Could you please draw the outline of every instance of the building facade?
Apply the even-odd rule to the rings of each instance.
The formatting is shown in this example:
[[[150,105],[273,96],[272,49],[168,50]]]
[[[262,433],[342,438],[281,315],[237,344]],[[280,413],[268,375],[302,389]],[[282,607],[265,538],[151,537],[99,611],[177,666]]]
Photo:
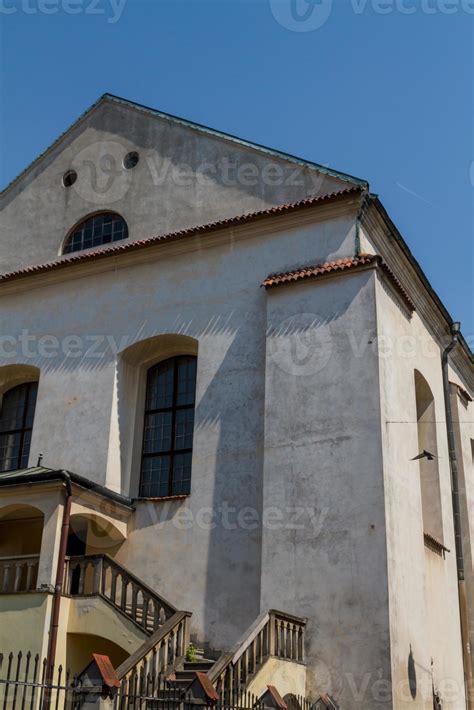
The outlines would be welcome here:
[[[432,708],[436,696],[451,710],[467,707],[474,625],[473,533],[474,521],[472,354],[381,204],[365,181],[106,95],[3,191],[0,256],[1,359],[0,364],[0,582],[0,651],[28,649],[80,671],[95,652],[109,655],[115,667],[123,664],[172,619],[215,663],[208,672],[212,683],[238,683],[219,673],[230,649],[252,650],[263,659],[238,681],[259,693],[271,682],[284,694],[301,693],[313,698],[329,692],[342,708]],[[52,616],[59,614],[52,650]]]

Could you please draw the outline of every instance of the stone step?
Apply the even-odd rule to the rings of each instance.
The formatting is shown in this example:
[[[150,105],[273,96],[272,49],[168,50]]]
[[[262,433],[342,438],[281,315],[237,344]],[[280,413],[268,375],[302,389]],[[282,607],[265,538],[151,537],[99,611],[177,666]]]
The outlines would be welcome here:
[[[214,665],[215,661],[208,659],[200,659],[195,662],[191,662],[185,661],[183,665],[183,671],[189,671],[195,672],[197,671],[206,672]]]

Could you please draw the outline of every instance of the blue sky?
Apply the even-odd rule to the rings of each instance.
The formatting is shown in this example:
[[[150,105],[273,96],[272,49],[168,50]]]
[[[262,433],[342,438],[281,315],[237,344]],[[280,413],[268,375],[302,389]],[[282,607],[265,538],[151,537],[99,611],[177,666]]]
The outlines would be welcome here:
[[[465,336],[473,346],[473,169],[473,0],[309,0],[102,0],[0,0],[1,82],[0,181],[2,188],[96,100],[107,91],[368,179],[373,192],[377,192],[452,316],[462,321]]]

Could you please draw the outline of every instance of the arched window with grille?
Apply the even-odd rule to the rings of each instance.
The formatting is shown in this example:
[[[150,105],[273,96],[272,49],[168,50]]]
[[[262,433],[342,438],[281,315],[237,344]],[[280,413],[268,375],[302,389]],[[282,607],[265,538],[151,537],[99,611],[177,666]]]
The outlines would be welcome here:
[[[28,462],[38,386],[38,382],[29,382],[15,386],[4,393],[0,403],[0,472],[11,471],[28,467]]]
[[[149,369],[147,376],[144,429],[140,489],[140,496],[150,498],[190,494],[196,381],[196,372],[197,360],[195,356],[177,356],[161,362]]]
[[[112,212],[103,212],[88,217],[75,226],[70,232],[65,241],[62,254],[66,254],[104,245],[128,238],[128,227],[124,219],[119,214]]]

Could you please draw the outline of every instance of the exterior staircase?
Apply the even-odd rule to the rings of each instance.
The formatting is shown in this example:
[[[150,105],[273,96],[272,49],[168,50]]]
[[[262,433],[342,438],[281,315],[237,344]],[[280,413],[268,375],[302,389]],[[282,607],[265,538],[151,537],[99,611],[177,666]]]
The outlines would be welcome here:
[[[125,695],[150,695],[155,687],[161,687],[164,679],[171,693],[190,692],[197,688],[198,692],[216,692],[222,700],[237,698],[246,690],[268,659],[272,657],[287,661],[304,664],[304,636],[306,620],[281,612],[273,610],[263,612],[230,651],[222,653],[217,660],[204,658],[204,652],[198,649],[195,661],[186,660],[190,637],[189,621],[191,612],[180,611],[124,567],[105,554],[67,558],[63,591],[71,596],[99,596],[140,629],[147,637],[141,646],[115,670],[122,683]]]
[[[208,673],[215,663],[215,660],[207,659],[199,656],[195,662],[184,661],[181,668],[176,669],[167,679],[170,685],[175,688],[181,688],[182,690],[186,690],[196,678],[196,672]]]

